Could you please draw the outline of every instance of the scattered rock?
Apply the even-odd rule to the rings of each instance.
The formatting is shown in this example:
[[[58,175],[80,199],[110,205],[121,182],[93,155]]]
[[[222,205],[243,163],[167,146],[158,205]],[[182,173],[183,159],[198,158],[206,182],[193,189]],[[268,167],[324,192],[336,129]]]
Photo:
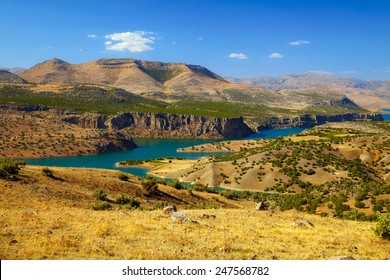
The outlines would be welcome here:
[[[356,259],[351,256],[332,256],[334,257],[330,257],[329,260],[354,260]]]
[[[172,222],[179,222],[177,223],[187,222],[189,223],[193,221],[183,212],[173,212],[172,217]]]
[[[9,245],[13,245],[17,243],[18,243],[18,241],[14,239],[10,241]]]
[[[299,221],[294,221],[291,225],[294,227],[314,227],[314,224],[312,223],[308,220],[303,220]]]
[[[203,219],[214,219],[217,217],[214,215],[204,214],[204,213],[199,216],[199,217]]]
[[[172,205],[168,206],[163,209],[164,213],[172,213],[177,211],[177,209],[175,205]]]
[[[268,208],[268,206],[263,202],[259,202],[256,206],[256,210],[267,210]]]

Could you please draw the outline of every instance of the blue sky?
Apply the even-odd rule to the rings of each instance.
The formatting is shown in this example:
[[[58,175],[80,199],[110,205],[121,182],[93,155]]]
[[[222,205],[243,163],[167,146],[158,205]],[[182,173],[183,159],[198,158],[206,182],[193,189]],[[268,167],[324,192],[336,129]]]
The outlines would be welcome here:
[[[56,57],[72,63],[80,63],[103,58],[131,57],[137,59],[190,63],[204,66],[222,76],[251,77],[267,75],[272,76],[315,71],[327,72],[337,76],[353,77],[367,79],[390,79],[390,1],[386,0],[272,0],[265,1],[235,0],[200,0],[164,1],[148,0],[136,1],[124,0],[96,1],[83,0],[18,1],[0,0],[0,67],[30,67],[37,63]]]

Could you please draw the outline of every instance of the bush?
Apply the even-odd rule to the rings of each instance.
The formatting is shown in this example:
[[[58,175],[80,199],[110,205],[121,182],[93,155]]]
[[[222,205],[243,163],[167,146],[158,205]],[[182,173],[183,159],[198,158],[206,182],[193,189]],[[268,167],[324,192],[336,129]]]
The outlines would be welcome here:
[[[6,159],[0,159],[0,178],[6,179],[10,178],[14,175],[18,175],[20,170],[20,166],[22,165],[26,165],[24,161],[18,161]]]
[[[146,178],[142,180],[141,185],[142,183],[143,188],[146,192],[147,195],[150,195],[158,191],[158,186],[155,178],[150,176],[147,176]]]
[[[234,191],[226,190],[224,190],[220,192],[220,195],[226,197],[228,199],[229,199],[233,200],[238,198],[238,193]]]
[[[209,186],[205,185],[202,184],[198,182],[194,184],[194,190],[197,191],[202,192],[206,192],[208,188],[208,187]]]
[[[42,170],[42,172],[45,176],[49,177],[53,177],[54,176],[54,172],[50,169],[48,167],[44,167]]]
[[[378,218],[378,220],[377,225],[375,229],[375,233],[376,235],[385,239],[390,239],[390,215],[386,215]]]
[[[110,204],[107,202],[102,202],[98,203],[95,203],[91,205],[91,208],[94,210],[108,210],[112,208],[111,204]]]
[[[139,208],[140,206],[140,202],[135,199],[134,197],[122,194],[114,201],[117,203],[117,204],[129,206],[131,208]]]
[[[118,176],[119,179],[123,181],[128,181],[130,177],[128,175],[124,173],[120,173]]]
[[[100,200],[105,201],[107,200],[107,196],[103,190],[101,189],[95,189],[92,194],[92,195]]]
[[[354,205],[355,205],[356,208],[365,208],[365,204],[361,201],[356,201]]]
[[[160,201],[156,203],[153,208],[154,209],[156,210],[166,208],[164,207],[168,206],[168,203],[164,201]]]
[[[178,190],[184,189],[185,187],[181,184],[179,180],[173,180],[173,181],[169,183],[169,187],[170,186]]]

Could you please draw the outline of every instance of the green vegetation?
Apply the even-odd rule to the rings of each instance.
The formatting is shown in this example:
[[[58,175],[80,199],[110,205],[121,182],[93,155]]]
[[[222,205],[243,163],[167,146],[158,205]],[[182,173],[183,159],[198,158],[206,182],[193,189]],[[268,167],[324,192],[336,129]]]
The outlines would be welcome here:
[[[17,85],[6,85],[0,86],[0,104],[11,105],[40,105],[68,109],[76,109],[88,112],[97,112],[110,115],[122,112],[130,112],[134,111],[145,112],[157,112],[164,111],[165,103],[160,102],[140,97],[120,89],[96,86],[94,85],[81,84],[72,86],[68,85],[60,89],[61,95],[54,92],[35,92],[30,88]]]
[[[223,117],[235,117],[242,116],[256,122],[261,123],[262,118],[277,115],[293,115],[310,113],[315,114],[337,114],[351,112],[363,112],[360,107],[356,107],[323,105],[313,106],[303,110],[296,110],[265,106],[266,102],[258,103],[259,99],[269,100],[271,98],[268,91],[258,90],[252,94],[239,90],[224,90],[223,93],[230,97],[228,102],[223,101],[197,100],[188,100],[181,98],[173,103],[169,103],[139,96],[128,92],[122,89],[86,84],[70,85],[53,85],[54,89],[43,91],[35,91],[34,84],[24,85],[0,84],[0,104],[11,105],[38,105],[54,107],[66,109],[76,109],[87,112],[96,112],[109,115],[113,115],[122,112],[142,112],[188,114],[193,115]],[[176,74],[167,70],[159,70],[147,69],[156,80],[164,81],[172,77]],[[315,92],[311,95],[316,96]]]
[[[125,173],[121,172],[118,176],[119,179],[123,181],[127,181],[131,178]]]
[[[25,165],[25,163],[24,161],[5,159],[0,159],[0,179],[7,179],[11,180],[16,178],[14,177],[19,174],[20,168],[20,166]]]
[[[157,81],[161,83],[163,83],[171,79],[176,76],[181,72],[173,70],[169,69],[159,68],[146,67],[148,68],[143,67],[142,69],[153,78]]]
[[[54,173],[53,170],[49,169],[48,167],[44,167],[42,170],[42,172],[45,176],[50,177],[54,177]]]
[[[375,229],[375,234],[380,237],[387,239],[390,239],[390,215],[386,215],[386,216],[379,217],[378,220],[377,225]]]
[[[140,203],[139,201],[135,199],[135,197],[122,194],[115,200],[115,203],[122,205],[124,205],[129,208],[133,209],[134,208],[138,208],[140,207]]]
[[[107,196],[105,192],[102,189],[98,188],[100,189],[95,189],[92,194],[95,197],[100,200],[105,201],[107,200]]]
[[[96,210],[108,210],[112,208],[112,205],[110,203],[106,202],[98,202],[100,203],[95,203],[91,204],[91,209]]]
[[[143,188],[146,192],[146,195],[151,195],[155,194],[158,190],[157,179],[151,176],[148,176],[142,180],[141,183],[141,184]]]

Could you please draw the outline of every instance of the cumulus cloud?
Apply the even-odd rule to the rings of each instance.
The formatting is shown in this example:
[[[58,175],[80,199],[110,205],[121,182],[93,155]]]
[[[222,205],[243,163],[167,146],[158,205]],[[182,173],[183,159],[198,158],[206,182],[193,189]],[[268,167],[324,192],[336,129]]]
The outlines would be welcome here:
[[[291,42],[290,41],[289,45],[294,46],[298,46],[310,44],[310,41],[304,40],[299,40]]]
[[[273,59],[277,59],[284,58],[282,57],[284,56],[279,53],[273,53],[267,57]]]
[[[91,34],[87,35],[87,38],[93,39],[97,39],[98,37],[98,36],[94,34]]]
[[[154,43],[155,37],[151,36],[155,33],[151,32],[139,31],[135,31],[133,32],[127,32],[108,34],[103,37],[108,40],[105,42],[106,50],[117,51],[128,51],[133,53],[136,52],[141,52],[150,50],[154,49],[149,45]]]
[[[242,53],[232,53],[227,57],[231,58],[240,59],[248,59],[247,55],[246,55]]]

